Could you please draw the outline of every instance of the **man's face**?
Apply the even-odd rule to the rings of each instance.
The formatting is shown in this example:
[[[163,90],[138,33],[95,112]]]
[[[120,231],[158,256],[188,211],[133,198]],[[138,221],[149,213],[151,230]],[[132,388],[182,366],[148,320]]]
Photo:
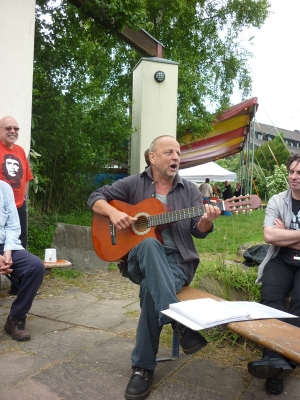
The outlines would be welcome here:
[[[17,121],[14,118],[10,117],[4,117],[0,122],[0,139],[5,146],[11,149],[18,138],[18,131],[15,130],[15,128],[19,129]]]
[[[180,147],[178,142],[174,138],[170,137],[163,137],[157,141],[156,146],[155,152],[150,152],[149,155],[153,170],[155,171],[162,177],[174,178],[179,168],[180,162]]]
[[[289,185],[293,192],[300,192],[300,162],[294,161],[290,166],[288,173],[288,179]]]
[[[10,158],[9,157],[6,161],[6,168],[9,176],[14,177],[16,177],[19,170],[19,162],[17,160]]]

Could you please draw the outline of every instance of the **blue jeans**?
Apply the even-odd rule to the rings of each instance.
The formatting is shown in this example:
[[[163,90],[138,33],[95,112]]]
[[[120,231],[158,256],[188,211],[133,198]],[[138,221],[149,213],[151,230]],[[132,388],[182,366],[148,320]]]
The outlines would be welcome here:
[[[128,257],[128,269],[129,279],[135,283],[140,285],[140,300],[141,314],[139,319],[136,337],[136,343],[132,355],[132,366],[150,370],[154,370],[156,365],[156,355],[158,351],[160,333],[163,325],[172,322],[170,318],[161,313],[161,311],[169,308],[169,304],[178,302],[176,294],[181,291],[183,286],[187,284],[186,277],[184,271],[178,267],[173,253],[167,253],[161,243],[157,239],[147,238],[131,250]]]

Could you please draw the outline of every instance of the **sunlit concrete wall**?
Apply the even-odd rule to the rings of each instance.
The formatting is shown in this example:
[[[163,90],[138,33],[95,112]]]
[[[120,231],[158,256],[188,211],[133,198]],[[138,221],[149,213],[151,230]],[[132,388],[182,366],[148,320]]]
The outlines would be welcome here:
[[[28,155],[30,147],[31,127],[32,93],[33,65],[34,45],[35,13],[35,0],[0,0],[0,105],[0,118],[7,115],[14,117],[18,122],[20,127],[19,138],[17,143],[24,148]]]
[[[178,63],[161,58],[142,58],[133,71],[133,95],[132,118],[132,125],[134,132],[131,139],[130,175],[143,171],[145,167],[144,152],[156,137],[162,135],[170,135],[176,138],[177,114],[177,99],[178,77]],[[157,71],[163,71],[165,75],[165,80],[160,83],[155,81],[154,76]]]

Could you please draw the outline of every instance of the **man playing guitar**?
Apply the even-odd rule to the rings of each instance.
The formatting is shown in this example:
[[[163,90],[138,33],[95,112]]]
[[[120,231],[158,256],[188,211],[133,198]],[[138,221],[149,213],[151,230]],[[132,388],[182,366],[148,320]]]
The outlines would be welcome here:
[[[220,209],[212,204],[205,204],[204,215],[178,221],[162,230],[161,234],[163,243],[154,237],[147,237],[141,241],[130,250],[126,257],[129,279],[140,286],[140,298],[141,314],[139,319],[135,345],[132,355],[132,366],[133,372],[125,392],[125,400],[142,400],[149,396],[156,365],[156,355],[158,351],[160,333],[163,325],[171,323],[185,354],[192,354],[207,345],[206,340],[199,332],[193,331],[164,315],[160,312],[169,308],[169,304],[177,302],[176,293],[180,292],[182,287],[191,283],[200,260],[194,244],[192,236],[199,238],[205,238],[213,229],[213,221],[221,215]],[[132,228],[137,218],[112,206],[109,202],[117,200],[134,205],[146,199],[151,199],[155,198],[166,204],[172,211],[191,207],[202,206],[201,193],[193,183],[181,178],[178,173],[180,161],[180,144],[171,136],[160,136],[153,141],[149,149],[149,157],[151,165],[142,172],[115,182],[110,186],[106,185],[93,192],[88,201],[89,205],[93,212],[109,218],[112,226],[112,243],[118,243],[118,233]]]

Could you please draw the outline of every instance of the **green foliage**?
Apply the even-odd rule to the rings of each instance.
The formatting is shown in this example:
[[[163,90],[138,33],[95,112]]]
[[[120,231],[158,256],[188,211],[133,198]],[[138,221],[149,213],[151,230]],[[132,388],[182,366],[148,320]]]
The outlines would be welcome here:
[[[254,301],[259,302],[261,297],[260,286],[255,283],[257,276],[257,267],[251,267],[245,271],[238,265],[234,264],[226,268],[223,262],[213,263],[215,264],[206,263],[199,268],[193,285],[211,293],[227,300],[231,300]]]
[[[28,211],[28,251],[36,255],[42,259],[44,258],[45,249],[51,247],[51,244],[55,229],[56,220],[55,216],[51,215],[42,214],[37,211],[29,204]]]
[[[276,164],[274,167],[274,172],[272,176],[266,177],[267,183],[267,188],[269,197],[273,197],[272,196],[288,189],[289,187],[287,178],[288,176],[287,170],[285,165],[281,165],[279,168]]]
[[[256,163],[260,166],[264,172],[267,177],[272,174],[275,165],[280,165],[285,164],[290,154],[283,142],[284,136],[282,132],[271,141],[268,141],[257,148],[255,150],[254,154]]]
[[[242,41],[243,28],[252,26],[260,28],[268,16],[270,5],[267,0],[213,0],[208,2],[191,0],[133,0],[119,1],[95,0],[84,3],[81,11],[64,0],[59,4],[43,0],[37,0],[36,16],[32,136],[34,141],[34,149],[41,157],[35,166],[39,182],[33,182],[32,202],[46,213],[65,213],[71,210],[85,209],[87,196],[95,189],[94,179],[97,174],[108,171],[112,159],[117,165],[127,161],[128,140],[131,134],[131,118],[130,114],[132,86],[132,71],[141,56],[118,39],[116,32],[126,25],[134,29],[144,28],[165,46],[165,58],[179,62],[178,99],[178,137],[188,131],[199,137],[205,136],[211,129],[211,114],[228,106],[236,82],[245,98],[250,95],[251,81],[248,69],[248,61],[250,54],[246,48],[247,39]],[[83,13],[91,7],[98,17],[92,20]]]
[[[52,268],[52,272],[51,273],[53,278],[58,277],[66,281],[71,281],[75,279],[84,275],[84,274],[75,269],[66,269]]]
[[[39,211],[31,206],[31,200],[30,202],[28,212],[28,250],[42,259],[44,258],[44,254],[46,247],[50,249],[57,222],[85,226],[91,226],[92,217],[92,213],[88,211],[79,213],[74,212],[66,215],[52,214],[46,214]]]
[[[30,188],[35,194],[39,191],[44,192],[44,188],[47,183],[49,180],[46,176],[42,175],[40,171],[41,171],[43,164],[38,158],[42,156],[36,152],[31,148],[30,151],[30,167],[33,174],[34,179],[30,182]]]

